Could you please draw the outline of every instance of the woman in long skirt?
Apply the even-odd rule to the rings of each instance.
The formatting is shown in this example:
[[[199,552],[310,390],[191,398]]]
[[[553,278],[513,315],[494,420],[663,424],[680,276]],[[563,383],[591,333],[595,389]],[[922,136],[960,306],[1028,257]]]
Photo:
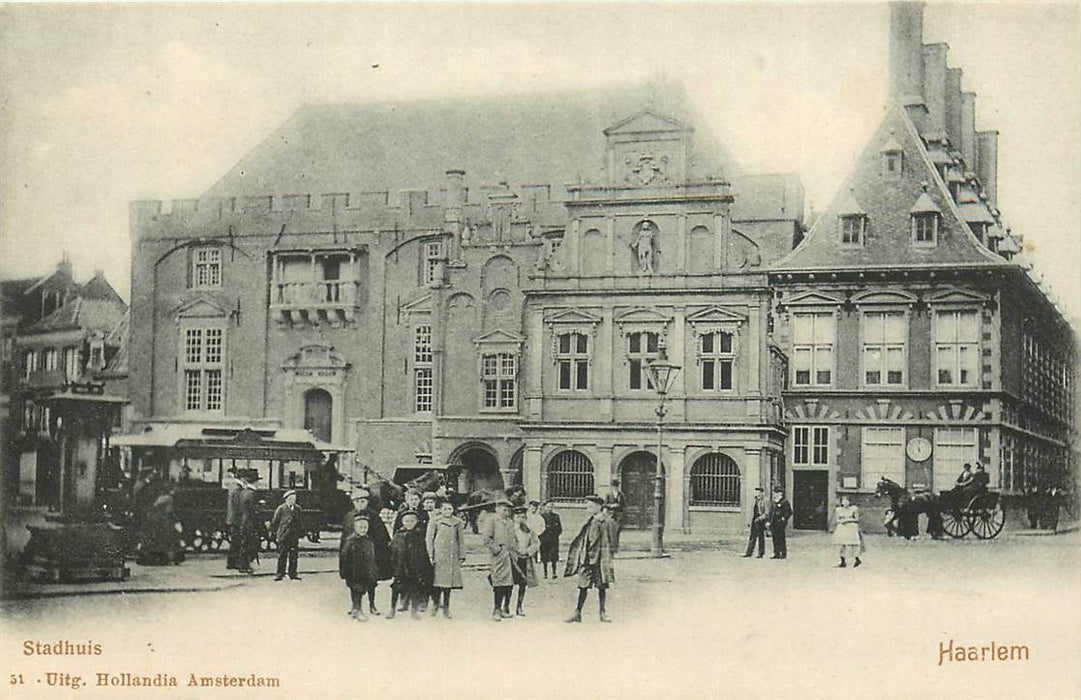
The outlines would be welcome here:
[[[859,527],[859,515],[858,508],[850,503],[849,498],[843,494],[840,498],[840,503],[835,510],[836,524],[833,536],[833,543],[838,546],[838,552],[840,559],[839,567],[846,567],[848,558],[854,558],[854,567],[858,567],[862,563],[859,556],[864,550],[863,539]]]

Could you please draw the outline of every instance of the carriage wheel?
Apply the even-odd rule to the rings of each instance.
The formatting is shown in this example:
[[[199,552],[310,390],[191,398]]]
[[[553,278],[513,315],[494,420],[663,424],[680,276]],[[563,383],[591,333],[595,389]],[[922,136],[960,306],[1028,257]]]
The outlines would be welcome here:
[[[949,509],[941,513],[943,528],[947,534],[954,538],[962,538],[971,531],[972,527],[969,521],[962,513]]]
[[[202,552],[207,550],[208,540],[209,539],[203,531],[197,528],[193,532],[189,544],[192,550],[196,552]]]
[[[225,533],[221,530],[216,529],[212,534],[208,542],[208,550],[215,552],[219,552],[222,550],[225,539]]]
[[[974,534],[980,539],[992,539],[1000,533],[1004,526],[1005,516],[1001,508],[997,506],[992,509],[985,508],[974,511],[970,517],[970,527]]]

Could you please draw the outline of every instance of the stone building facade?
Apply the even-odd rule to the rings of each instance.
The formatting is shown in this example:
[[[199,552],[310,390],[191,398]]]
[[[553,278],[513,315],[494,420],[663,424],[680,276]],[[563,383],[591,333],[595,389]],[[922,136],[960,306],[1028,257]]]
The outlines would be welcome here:
[[[403,465],[450,466],[462,492],[522,483],[530,494],[558,498],[572,508],[588,493],[606,490],[613,476],[623,475],[633,523],[649,525],[657,398],[641,369],[664,347],[685,369],[670,399],[665,443],[666,521],[674,528],[737,526],[753,488],[780,471],[784,440],[779,409],[782,356],[766,334],[771,296],[765,269],[802,235],[802,187],[793,175],[741,176],[708,137],[694,132],[678,94],[646,110],[642,93],[568,96],[502,101],[497,115],[477,100],[378,108],[307,107],[198,201],[132,203],[132,341],[128,358],[136,431],[149,424],[258,425],[308,429],[322,441],[356,448],[355,479],[370,468],[389,478]],[[378,188],[399,183],[432,184],[433,191],[402,190],[396,197]],[[378,148],[351,141],[364,130],[385,135]],[[478,180],[502,154],[493,171],[518,180]],[[290,195],[304,185],[323,187],[328,195]],[[442,141],[454,129],[462,131],[451,145]]]

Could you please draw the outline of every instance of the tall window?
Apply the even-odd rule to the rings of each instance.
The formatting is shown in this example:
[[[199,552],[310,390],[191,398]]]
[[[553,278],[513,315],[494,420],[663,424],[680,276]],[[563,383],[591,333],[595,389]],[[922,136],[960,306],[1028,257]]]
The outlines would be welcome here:
[[[865,488],[873,487],[883,476],[901,485],[905,485],[904,430],[900,428],[874,427],[863,427],[861,438],[861,486]]]
[[[223,368],[224,364],[223,339],[223,329],[211,327],[188,328],[184,329],[184,344],[182,357],[183,385],[183,403],[186,411],[196,411],[219,412],[223,411]]]
[[[793,430],[793,464],[803,466],[827,466],[829,462],[829,428],[825,426],[795,426]]]
[[[554,457],[550,463],[546,472],[547,480],[547,497],[554,499],[579,499],[594,493],[594,471],[593,466],[587,456],[575,450],[564,450]]]
[[[221,250],[217,248],[197,248],[193,251],[192,266],[192,286],[200,288],[221,286]]]
[[[869,386],[902,386],[904,381],[906,326],[904,313],[900,312],[868,312],[863,315],[863,343],[864,383]]]
[[[629,389],[634,390],[652,388],[646,368],[649,363],[658,357],[658,334],[651,332],[634,332],[628,334]]]
[[[952,488],[965,463],[975,466],[978,457],[977,430],[973,428],[936,428],[934,436],[934,448],[933,481],[935,492]]]
[[[24,378],[29,379],[32,374],[38,370],[38,355],[37,351],[32,350],[25,352],[24,359]]]
[[[691,496],[689,505],[724,506],[740,506],[741,476],[739,468],[731,458],[721,453],[709,453],[699,458],[691,468],[690,477]]]
[[[835,316],[829,312],[801,312],[793,314],[793,356],[794,386],[830,386],[832,382],[833,358],[835,338]]]
[[[589,381],[589,338],[586,334],[578,332],[570,332],[558,335],[557,346],[558,384],[560,390],[587,390]]]
[[[429,284],[436,280],[438,269],[438,265],[443,257],[443,241],[430,241],[424,244],[424,283]]]
[[[43,369],[46,371],[54,371],[58,369],[59,365],[59,351],[54,348],[48,348],[43,351]]]
[[[415,325],[414,332],[414,410],[419,413],[432,411],[434,382],[433,383],[433,374],[432,331],[429,324]]]
[[[857,246],[863,244],[865,228],[866,217],[862,215],[849,215],[840,217],[841,240],[842,244]]]
[[[733,388],[734,349],[733,344],[733,333],[718,331],[709,333],[704,333],[700,336],[699,343],[701,370],[701,388],[705,391],[727,391]]]
[[[68,347],[63,350],[63,360],[65,377],[68,382],[73,381],[77,379],[79,375],[79,351],[77,347]]]
[[[882,169],[883,176],[888,179],[896,179],[902,174],[903,156],[902,151],[888,151],[883,153]]]
[[[935,320],[935,360],[936,382],[938,386],[975,386],[977,382],[978,345],[979,337],[979,317],[977,311],[950,311],[936,311]]]
[[[517,390],[516,392],[517,357],[510,353],[494,353],[482,355],[483,405],[485,409],[516,409]]]
[[[912,215],[913,239],[914,243],[921,245],[926,245],[931,246],[937,243],[938,214],[933,212],[921,212]]]

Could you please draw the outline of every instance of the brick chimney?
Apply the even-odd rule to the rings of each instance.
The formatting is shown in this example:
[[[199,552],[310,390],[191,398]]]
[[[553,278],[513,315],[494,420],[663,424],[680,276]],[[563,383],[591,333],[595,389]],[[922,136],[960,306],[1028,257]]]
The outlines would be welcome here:
[[[988,205],[992,208],[997,208],[997,173],[998,131],[981,131],[976,133],[977,155],[977,175],[986,194]]]
[[[926,113],[924,93],[923,22],[923,11],[924,7],[922,2],[890,2],[890,43],[889,48],[890,70],[890,97],[908,109],[918,126],[922,125],[923,117]]]
[[[947,61],[948,45],[944,43],[923,45],[923,67],[924,71],[923,90],[927,112],[924,137],[931,141],[944,141],[947,136],[947,100],[948,76]]]

